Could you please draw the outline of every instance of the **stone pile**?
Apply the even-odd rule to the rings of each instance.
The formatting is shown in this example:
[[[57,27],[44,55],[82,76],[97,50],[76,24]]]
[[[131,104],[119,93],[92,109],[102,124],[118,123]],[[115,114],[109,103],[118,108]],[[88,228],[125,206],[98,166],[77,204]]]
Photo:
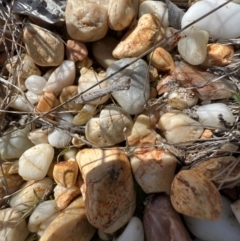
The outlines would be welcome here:
[[[10,112],[3,117],[4,126],[0,140],[1,159],[0,184],[0,202],[3,207],[0,211],[0,241],[23,241],[35,235],[37,241],[92,241],[96,240],[133,241],[156,241],[160,240],[185,241],[195,240],[216,241],[240,241],[240,230],[239,197],[236,192],[240,184],[239,171],[239,103],[233,102],[233,96],[239,102],[239,84],[235,75],[223,76],[223,71],[235,71],[240,64],[236,61],[238,44],[217,44],[216,40],[240,37],[239,29],[231,26],[238,22],[239,14],[235,14],[240,8],[239,3],[232,2],[211,14],[212,20],[207,17],[183,31],[179,31],[179,25],[183,28],[205,13],[222,4],[225,0],[201,0],[190,6],[186,12],[171,2],[130,0],[115,1],[111,0],[69,0],[58,5],[64,8],[64,18],[61,10],[56,21],[51,20],[51,13],[41,18],[14,5],[13,9],[19,18],[27,15],[22,31],[22,53],[13,56],[3,47],[0,64],[6,69],[0,80],[6,91],[6,98],[0,98],[1,107]],[[3,20],[2,27],[8,25]],[[118,90],[113,89],[122,83]],[[222,22],[217,19],[223,15]],[[22,4],[30,4],[22,0]]]

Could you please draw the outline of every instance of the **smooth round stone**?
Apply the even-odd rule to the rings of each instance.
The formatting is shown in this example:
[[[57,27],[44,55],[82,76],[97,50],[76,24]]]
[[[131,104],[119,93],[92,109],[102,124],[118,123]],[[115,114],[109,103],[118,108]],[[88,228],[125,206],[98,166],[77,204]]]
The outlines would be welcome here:
[[[48,189],[48,191],[50,191],[53,184],[53,180],[49,177],[45,177],[45,178],[39,181],[29,181],[25,183],[20,187],[20,191],[14,194],[10,199],[10,206],[20,211],[24,211],[28,207],[32,207],[37,204],[36,194],[38,198],[42,198]]]
[[[116,81],[123,76],[130,77],[131,79],[131,86],[128,90],[116,91],[112,92],[112,95],[121,107],[128,113],[132,115],[140,113],[144,110],[144,106],[146,102],[150,97],[150,89],[149,78],[147,74],[148,70],[148,66],[144,60],[140,59],[133,64],[132,64],[123,71],[115,75],[110,79],[108,81],[109,85]],[[125,58],[111,64],[107,70],[107,76],[108,76],[114,73],[125,66],[131,63],[134,58]]]
[[[222,204],[221,209],[221,216],[218,220],[214,221],[205,220],[201,219],[193,218],[188,216],[184,216],[184,220],[188,228],[191,232],[193,234],[198,238],[202,240],[209,241],[239,241],[240,239],[240,226],[233,214],[230,207],[231,203],[228,199],[222,196],[221,197]]]
[[[142,2],[139,7],[138,17],[140,18],[143,15],[149,13],[153,13],[158,15],[161,20],[161,23],[163,27],[167,27],[169,26],[168,15],[168,10],[166,4],[162,2],[158,1],[144,1],[146,2]]]
[[[4,136],[0,138],[0,142],[1,156],[2,159],[6,159],[8,160],[21,158],[19,157],[28,149],[33,146],[32,142],[29,140],[27,136],[29,132],[29,128],[27,125],[24,129],[14,128],[10,127],[12,128],[7,129]],[[5,134],[9,132],[11,133],[9,134]]]
[[[48,143],[48,131],[46,130],[39,129],[35,129],[31,131],[28,134],[28,139],[31,140],[32,143],[36,145],[46,143]]]
[[[157,241],[161,240],[168,241],[191,241],[191,239],[183,224],[179,215],[172,206],[169,196],[165,194],[157,194],[153,195],[149,195],[146,201],[146,204],[144,210],[143,223],[145,235],[145,241]]]
[[[187,115],[182,113],[183,112],[169,112],[162,115],[159,121],[159,127],[163,132],[165,136],[165,137],[169,143],[176,143],[183,144],[184,146],[184,142],[187,142],[196,140],[201,136],[203,132],[203,128],[201,124],[198,122],[192,119],[188,116]]]
[[[114,62],[118,60],[117,59],[113,57],[112,52],[117,45],[118,43],[117,39],[114,38],[110,36],[106,36],[106,37],[100,40],[96,41],[92,43],[92,52],[94,56],[94,57],[101,66],[106,69]]]
[[[76,70],[74,62],[73,62],[69,60],[64,60],[58,68],[56,68],[50,76],[47,83],[44,88],[43,91],[52,91],[57,95],[59,95],[64,87],[66,87],[72,85],[75,79]]]
[[[59,129],[55,129],[50,133],[48,135],[48,141],[51,146],[58,148],[64,148],[69,145],[69,144],[71,140],[71,135],[66,131]]]
[[[56,121],[63,126],[70,127],[72,126],[73,115],[71,113],[65,112],[66,111],[62,108],[59,108],[59,112],[57,114],[55,118]]]
[[[141,221],[138,217],[132,217],[127,226],[123,232],[119,237],[113,239],[113,241],[136,241],[134,240],[140,241],[144,241],[144,234],[143,225]]]
[[[16,240],[21,241],[25,241],[29,233],[29,229],[28,231],[27,226],[26,220],[23,213],[13,208],[6,208],[8,209],[4,209],[0,210],[0,221],[1,219],[0,240],[3,241],[11,241]]]
[[[86,125],[85,132],[87,140],[96,146],[100,147],[107,146],[111,146],[119,143],[125,140],[126,137],[130,135],[133,124],[133,122],[129,114],[128,114],[119,107],[112,106],[108,106],[102,110],[99,117],[91,118]]]
[[[59,37],[55,34],[51,33],[50,31],[33,24],[27,23],[24,28],[23,31],[23,40],[25,44],[26,49],[29,55],[37,65],[42,66],[56,66],[60,65],[63,60],[64,56],[64,46],[63,42],[60,37]]]
[[[207,55],[207,45],[209,37],[209,35],[206,31],[200,30],[199,31],[195,31],[191,33],[186,37],[179,40],[178,45],[178,50],[182,58],[189,63],[193,65],[198,65],[203,63],[204,62]]]
[[[220,103],[214,103],[210,104],[204,105],[198,107],[197,110],[196,114],[197,114],[199,118],[198,121],[203,125],[209,128],[210,127],[218,128],[227,124],[232,126],[235,122],[235,118],[232,113],[230,109],[226,104]]]
[[[226,5],[203,19],[194,24],[189,28],[184,31],[187,34],[195,29],[200,30],[198,29],[207,31],[212,38],[217,38],[227,39],[236,38],[240,36],[240,28],[236,27],[236,23],[240,22],[240,17],[239,13],[240,9],[240,5],[233,2],[231,2]],[[216,8],[227,1],[223,0],[202,0],[204,1],[199,1],[192,5],[185,14],[182,19],[182,28],[186,26],[197,19],[201,17],[205,14]]]
[[[116,31],[119,31],[124,29],[130,25],[135,15],[134,6],[133,8],[132,0],[123,0],[119,1],[113,0],[109,0],[108,13],[109,24],[110,28]]]
[[[46,175],[49,167],[53,159],[54,154],[54,150],[53,147],[48,144],[41,144],[34,146],[23,153],[19,160],[19,175],[23,177],[23,179],[28,181],[33,180],[39,180],[43,179]]]
[[[65,13],[66,25],[67,31],[71,38],[79,41],[88,42],[99,40],[105,36],[108,30],[108,19],[107,8],[101,4],[96,3],[84,2],[77,0],[68,0]]]

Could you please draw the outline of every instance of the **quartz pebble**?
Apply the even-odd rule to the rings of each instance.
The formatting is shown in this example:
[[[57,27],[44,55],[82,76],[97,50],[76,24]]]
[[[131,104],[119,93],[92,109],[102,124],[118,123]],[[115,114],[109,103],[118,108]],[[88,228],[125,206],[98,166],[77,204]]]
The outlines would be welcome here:
[[[129,160],[123,151],[119,149],[97,149],[93,148],[91,149],[84,149],[78,152],[76,158],[81,171],[85,187],[83,187],[85,199],[86,211],[87,216],[90,223],[99,229],[107,233],[112,233],[125,225],[131,218],[135,210],[136,200],[135,193]]]
[[[233,214],[230,207],[231,203],[228,199],[222,196],[221,197],[221,203],[222,201],[221,210],[221,215],[219,219],[214,221],[200,219],[187,216],[184,216],[184,220],[186,224],[186,225],[191,232],[193,234],[198,238],[207,241],[239,241],[240,239],[240,226]],[[203,210],[205,209],[200,208]]]
[[[40,76],[34,75],[32,75],[26,79],[25,84],[27,89],[36,94],[38,94],[38,95],[43,93],[43,89],[47,82],[46,79]]]
[[[153,14],[144,14],[138,21],[138,25],[132,28],[125,34],[123,38],[113,51],[113,53],[112,53],[114,57],[120,59],[130,57],[137,57],[142,54],[146,51],[150,49],[154,44],[155,43],[160,41],[164,38],[165,32],[161,24],[160,20],[158,16]]]
[[[226,104],[220,103],[214,103],[210,104],[204,105],[198,107],[196,113],[197,114],[199,119],[198,120],[201,124],[209,128],[216,128],[220,127],[231,126],[234,124],[235,120],[235,119],[230,109]]]
[[[85,44],[82,43],[75,40],[68,40],[67,42],[66,51],[67,59],[72,61],[74,62],[81,61],[87,57],[88,53],[88,51],[85,45]]]
[[[196,140],[200,137],[203,132],[203,128],[201,124],[198,122],[192,119],[188,116],[187,115],[180,112],[169,112],[162,115],[159,121],[159,126],[160,130],[162,130],[165,137],[169,143],[182,143]]]
[[[182,170],[175,176],[171,185],[171,196],[170,194],[172,204],[175,210],[180,213],[188,216],[200,219],[215,220],[219,219],[221,214],[221,200],[220,195],[217,189],[212,182],[203,175],[191,170]]]
[[[122,1],[109,0],[108,13],[109,27],[112,29],[116,31],[119,31],[124,29],[130,25],[132,21],[135,16],[135,13],[133,5],[131,0],[120,0]]]
[[[132,241],[136,241],[134,240],[140,241],[144,241],[144,234],[143,225],[140,219],[136,217],[132,217],[127,226],[123,232],[119,237],[113,239],[113,241],[127,241],[125,240]]]
[[[64,47],[63,42],[59,36],[48,31],[43,28],[39,27],[39,26],[28,23],[26,23],[23,30],[23,41],[24,41],[27,52],[29,55],[37,65],[42,66],[56,66],[60,65],[63,60],[64,56]]]
[[[49,224],[41,237],[39,241],[64,241],[68,240],[77,241],[84,241],[91,240],[96,230],[88,221],[85,212],[85,208],[84,203],[82,197],[78,197],[65,209]]]
[[[91,118],[86,125],[85,130],[86,139],[91,143],[96,146],[100,147],[107,146],[111,146],[124,141],[126,137],[130,135],[133,124],[131,117],[123,110],[119,107],[112,106],[108,106],[102,110],[99,117]]]
[[[116,74],[115,76],[108,80],[108,83],[111,84],[116,81],[124,75],[131,78],[131,86],[128,90],[116,91],[112,92],[112,96],[125,111],[130,114],[137,114],[141,113],[144,109],[144,105],[150,96],[150,90],[149,79],[147,74],[148,66],[144,60],[140,59],[133,64],[128,67],[121,73]],[[125,58],[111,64],[107,70],[106,75],[109,76],[134,60],[134,58]]]
[[[37,198],[42,198],[46,192],[51,191],[53,183],[53,179],[46,177],[39,181],[29,181],[25,183],[20,187],[20,191],[14,194],[10,199],[10,206],[16,209],[21,211],[32,208],[38,201]]]
[[[171,204],[169,196],[165,194],[155,194],[149,196],[146,201],[146,205],[144,210],[143,223],[146,241],[159,241],[159,238],[164,241],[192,241],[184,226],[178,213],[174,209]]]
[[[184,31],[187,34],[192,31],[198,30],[199,29],[207,31],[209,33],[210,37],[214,38],[219,39],[219,38],[226,39],[236,38],[240,36],[240,29],[236,27],[236,22],[240,22],[239,10],[240,12],[240,5],[233,2],[229,2],[229,3],[206,17],[195,23],[189,28]],[[181,24],[182,28],[191,23],[195,20],[199,18],[226,2],[225,0],[202,0],[204,1],[199,1],[192,5],[188,10],[182,19]]]
[[[66,26],[68,34],[70,35],[72,39],[84,42],[89,42],[98,40],[104,37],[108,30],[108,19],[107,8],[103,5],[99,3],[83,2],[79,0],[75,1],[76,0],[68,0],[65,12]]]
[[[12,127],[8,128],[4,134],[4,136],[0,138],[0,140],[1,158],[7,160],[17,159],[27,150],[34,145],[32,143],[27,136],[29,132],[29,126],[24,127],[26,128],[21,129],[14,127],[15,128]],[[6,133],[10,132],[9,133],[9,134]]]
[[[48,134],[48,141],[51,146],[58,148],[63,148],[69,145],[69,144],[71,140],[71,135],[70,133],[66,131],[61,129],[56,129],[56,127],[53,131]]]
[[[167,27],[169,26],[168,15],[168,10],[166,4],[162,2],[158,1],[145,1],[141,3],[139,7],[138,17],[140,18],[141,17],[145,14],[153,13],[154,14],[158,15],[158,16],[161,21],[161,23],[163,27]]]
[[[16,240],[21,241],[25,241],[29,233],[24,215],[23,213],[13,208],[5,208],[7,209],[0,210],[0,218],[1,222],[0,235],[0,241],[11,241]]]
[[[64,87],[71,85],[72,85],[75,79],[75,63],[69,60],[64,60],[58,68],[56,68],[50,76],[47,83],[44,88],[43,91],[52,91],[57,95],[59,95]]]
[[[187,37],[180,39],[178,43],[178,50],[182,58],[186,61],[192,65],[198,65],[203,63],[206,58],[207,54],[207,45],[209,37],[208,33],[205,31],[201,30],[199,31],[195,31],[187,36]]]
[[[167,151],[153,148],[147,148],[141,147],[143,148],[137,148],[133,153],[130,159],[130,161],[134,177],[145,193],[152,193],[165,192],[169,194],[171,187],[171,183],[174,177],[174,173],[177,165],[177,160],[172,154]]]
[[[34,210],[30,216],[28,224],[28,230],[33,233],[36,232],[40,237],[52,220],[55,219],[58,214],[59,216],[59,211],[60,211],[56,204],[55,200],[48,200],[39,204]]]
[[[29,149],[25,151],[19,159],[19,175],[23,177],[23,179],[28,181],[33,180],[39,180],[43,179],[46,175],[51,162],[52,162],[54,154],[54,150],[52,146],[48,144],[38,144]]]

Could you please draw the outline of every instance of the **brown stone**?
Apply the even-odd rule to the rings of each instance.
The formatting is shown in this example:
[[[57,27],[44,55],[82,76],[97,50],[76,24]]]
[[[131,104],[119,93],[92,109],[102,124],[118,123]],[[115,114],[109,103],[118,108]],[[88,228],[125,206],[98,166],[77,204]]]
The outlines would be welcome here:
[[[67,59],[72,61],[75,62],[84,60],[87,56],[88,55],[88,51],[85,45],[85,44],[82,43],[75,40],[68,40],[67,42],[66,51]]]
[[[192,241],[184,226],[181,220],[179,215],[172,206],[169,196],[165,194],[156,194],[154,195],[150,195],[147,200],[147,203],[144,210],[143,223],[146,241],[160,241],[158,240],[165,241]]]

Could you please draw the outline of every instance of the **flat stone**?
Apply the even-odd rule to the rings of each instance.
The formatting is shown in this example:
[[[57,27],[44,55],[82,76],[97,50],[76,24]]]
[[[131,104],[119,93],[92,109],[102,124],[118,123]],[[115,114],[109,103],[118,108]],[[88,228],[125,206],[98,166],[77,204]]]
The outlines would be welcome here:
[[[63,60],[64,56],[64,46],[62,41],[60,37],[57,35],[50,32],[45,29],[33,24],[27,23],[24,28],[23,31],[23,39],[27,52],[29,55],[37,65],[42,66],[56,66],[60,65]]]
[[[135,192],[129,160],[123,151],[119,149],[94,149],[84,149],[78,152],[76,158],[81,171],[84,182],[84,186],[82,190],[85,197],[86,212],[89,222],[94,226],[106,233],[112,233],[125,225],[131,218],[135,210],[136,200]]]
[[[108,81],[109,85],[116,81],[123,76],[130,77],[131,79],[131,86],[128,90],[116,91],[112,92],[112,95],[121,107],[128,113],[132,115],[141,113],[144,109],[145,102],[149,100],[150,94],[150,89],[149,78],[147,74],[148,70],[148,66],[144,60],[140,59],[139,60],[127,67],[124,71],[119,73],[115,75],[110,79]],[[115,62],[108,67],[106,74],[108,76],[114,73],[125,66],[131,63],[135,58],[126,58]]]

